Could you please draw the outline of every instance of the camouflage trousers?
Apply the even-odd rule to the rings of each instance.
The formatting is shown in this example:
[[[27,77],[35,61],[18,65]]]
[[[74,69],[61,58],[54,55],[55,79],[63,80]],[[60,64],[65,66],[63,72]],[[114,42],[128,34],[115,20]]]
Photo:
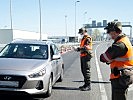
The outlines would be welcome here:
[[[115,79],[111,79],[112,95],[112,100],[127,100],[127,96],[128,86],[122,86],[119,81],[119,78]]]
[[[87,60],[89,59],[85,56],[80,58],[81,64],[81,71],[83,75],[84,79],[85,85],[90,85],[90,81],[91,83],[90,78],[91,74],[90,69],[90,60]]]

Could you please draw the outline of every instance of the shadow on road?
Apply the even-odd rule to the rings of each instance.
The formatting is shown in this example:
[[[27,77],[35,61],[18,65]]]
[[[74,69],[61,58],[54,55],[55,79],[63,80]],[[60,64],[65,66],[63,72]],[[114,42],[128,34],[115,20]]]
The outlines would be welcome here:
[[[58,87],[54,86],[53,89],[60,90],[79,90],[79,88],[71,87]]]
[[[53,89],[58,90],[79,90],[78,86],[77,88],[73,87],[64,87],[58,86],[54,86]],[[91,84],[100,84],[98,83],[103,84],[110,84],[110,81],[91,81]],[[85,82],[80,80],[78,81],[77,79],[76,81],[71,81],[73,82],[77,82],[82,83]]]
[[[37,100],[39,99],[35,99],[29,96],[15,96],[8,95],[4,96],[0,96],[0,100]]]
[[[91,83],[101,83],[106,84],[110,84],[110,81],[91,81]],[[71,81],[74,82],[85,82],[83,81]]]
[[[9,95],[3,96],[0,95],[0,100],[42,100],[46,98],[47,97],[42,97],[44,98],[37,96],[33,97],[35,96],[13,96]]]
[[[91,81],[91,83],[101,83],[106,84],[110,84],[110,81]]]
[[[32,95],[24,93],[10,92],[0,91],[0,100],[40,100],[42,97],[40,96]],[[43,97],[43,98],[44,98],[45,97]]]

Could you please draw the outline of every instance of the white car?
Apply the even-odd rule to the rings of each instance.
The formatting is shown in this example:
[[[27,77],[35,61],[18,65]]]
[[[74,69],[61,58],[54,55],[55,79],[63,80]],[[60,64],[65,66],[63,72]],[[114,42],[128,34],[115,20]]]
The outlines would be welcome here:
[[[0,90],[9,91],[21,91],[26,92],[30,94],[45,94],[46,96],[50,96],[52,92],[52,87],[56,81],[62,81],[63,79],[63,73],[64,65],[63,60],[55,44],[49,41],[29,40],[21,40],[21,39],[12,42],[4,47],[0,53]]]

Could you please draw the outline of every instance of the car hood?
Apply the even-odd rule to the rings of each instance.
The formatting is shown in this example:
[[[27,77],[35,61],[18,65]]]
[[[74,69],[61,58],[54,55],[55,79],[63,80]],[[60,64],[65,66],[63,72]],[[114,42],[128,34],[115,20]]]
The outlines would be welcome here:
[[[26,71],[33,70],[38,67],[42,65],[45,66],[46,66],[46,65],[48,61],[49,60],[45,60],[31,59],[25,59],[11,58],[0,58],[0,70],[11,70],[22,71]]]

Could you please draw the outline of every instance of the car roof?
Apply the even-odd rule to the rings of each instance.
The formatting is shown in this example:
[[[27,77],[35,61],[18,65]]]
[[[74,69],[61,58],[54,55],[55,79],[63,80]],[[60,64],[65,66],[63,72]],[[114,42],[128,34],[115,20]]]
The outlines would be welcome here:
[[[17,43],[22,44],[35,44],[46,45],[53,44],[53,42],[52,41],[44,40],[40,40],[26,39],[16,39],[12,41],[11,44],[14,43],[12,44],[16,43],[15,44]]]

